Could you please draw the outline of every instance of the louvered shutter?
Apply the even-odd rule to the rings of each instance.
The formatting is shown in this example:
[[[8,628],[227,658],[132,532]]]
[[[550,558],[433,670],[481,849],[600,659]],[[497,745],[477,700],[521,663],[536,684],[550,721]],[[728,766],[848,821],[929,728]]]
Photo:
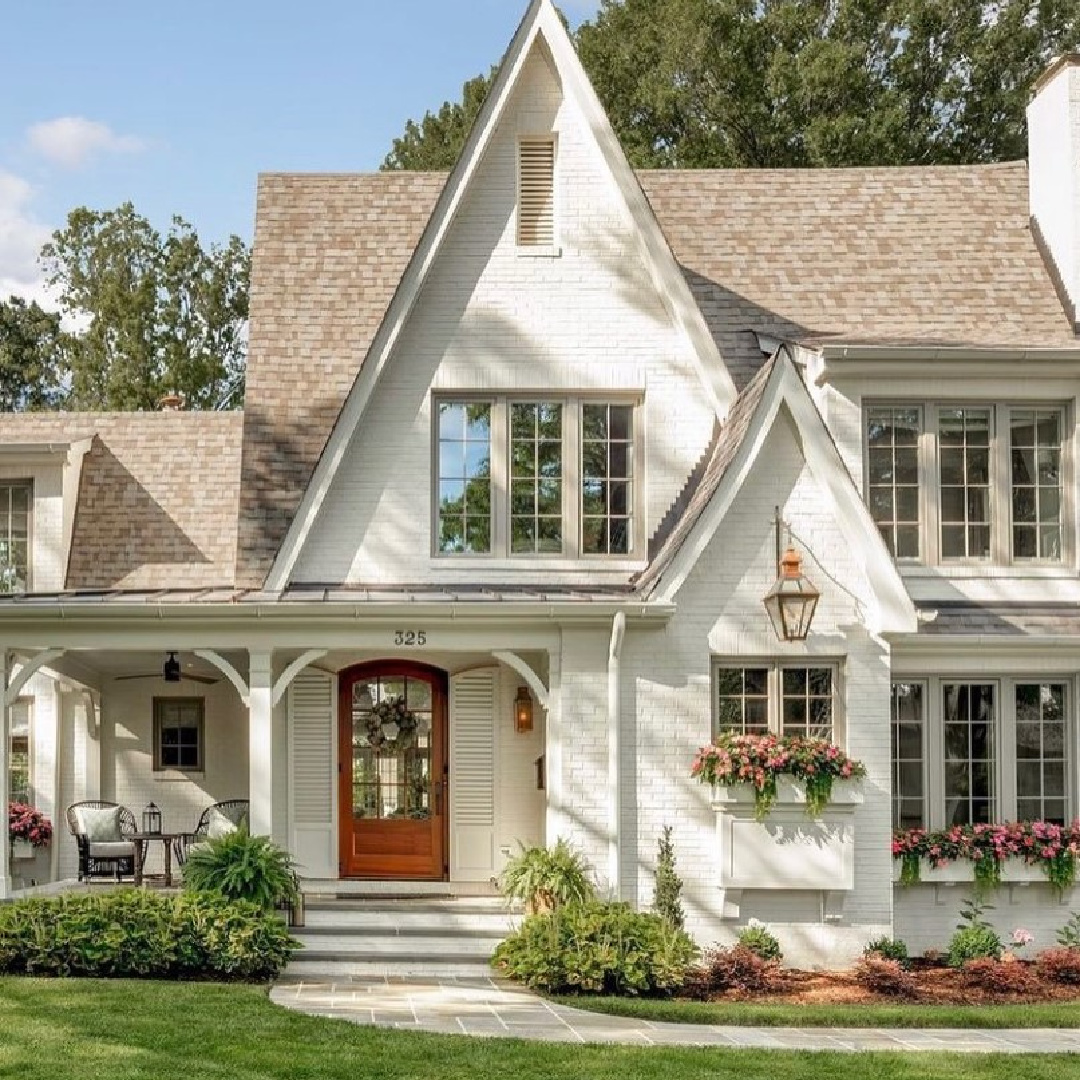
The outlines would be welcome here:
[[[288,696],[292,823],[292,852],[306,875],[316,877],[337,877],[334,810],[335,804],[335,783],[334,754],[336,677],[316,669],[308,667],[296,677],[289,689]]]
[[[496,709],[498,682],[497,668],[465,672],[452,677],[450,692],[450,812],[452,877],[459,880],[486,880],[494,872],[495,820],[495,797]]]
[[[555,242],[554,195],[555,144],[553,139],[523,139],[519,144],[519,196],[518,243],[523,246],[553,247]]]

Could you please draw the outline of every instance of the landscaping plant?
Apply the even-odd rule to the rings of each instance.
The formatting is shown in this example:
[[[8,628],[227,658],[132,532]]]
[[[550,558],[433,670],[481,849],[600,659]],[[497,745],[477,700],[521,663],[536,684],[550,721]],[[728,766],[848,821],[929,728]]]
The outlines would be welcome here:
[[[184,887],[188,892],[214,894],[228,899],[248,901],[267,911],[293,901],[298,893],[299,884],[292,860],[286,852],[267,837],[251,835],[243,822],[239,828],[221,837],[200,842],[190,848],[183,870]]]
[[[910,969],[910,958],[906,943],[901,939],[895,939],[888,937],[880,937],[869,942],[863,952],[863,957],[871,957],[875,956],[898,963],[905,970]]]
[[[983,918],[983,911],[991,909],[989,905],[985,905],[976,899],[964,902],[956,932],[950,940],[946,961],[949,966],[955,968],[962,968],[968,961],[987,958],[998,960],[1003,953],[1003,946],[999,936],[990,923]]]
[[[738,944],[754,953],[763,960],[779,962],[782,958],[782,951],[779,941],[767,928],[765,924],[755,919],[750,919],[747,926],[740,931],[738,937]]]
[[[715,785],[753,785],[756,819],[764,820],[777,798],[777,781],[782,776],[790,777],[805,786],[806,812],[809,816],[819,816],[828,804],[835,780],[863,778],[866,773],[865,766],[826,740],[806,737],[747,734],[727,732],[716,737],[713,744],[699,749],[691,767],[691,775],[704,783]]]
[[[522,902],[530,914],[552,911],[567,904],[582,903],[593,898],[595,891],[589,866],[583,856],[561,837],[552,848],[521,846],[520,853],[506,864],[499,879],[500,889],[506,898]]]
[[[520,927],[497,947],[492,963],[505,975],[546,993],[641,995],[669,993],[681,987],[697,951],[685,932],[672,928],[661,916],[650,912],[636,912],[626,904],[589,900],[558,906],[553,910],[528,917]]]
[[[898,959],[891,958],[879,952],[868,951],[858,961],[853,970],[853,976],[858,985],[873,993],[889,997],[910,999],[917,995],[917,984],[912,974],[907,970],[907,966]]]
[[[785,978],[776,959],[765,959],[745,945],[739,944],[729,948],[719,948],[707,951],[700,962],[686,974],[685,992],[691,997],[706,1001],[717,994],[728,994],[737,998],[746,998],[778,992],[785,988]]]
[[[1068,921],[1058,932],[1056,936],[1058,944],[1064,948],[1080,950],[1080,913],[1072,912]]]
[[[47,846],[52,837],[53,827],[49,819],[40,811],[34,807],[18,801],[12,801],[8,803],[9,825],[9,841],[20,841],[28,843],[35,848]]]
[[[676,872],[674,848],[671,836],[673,829],[669,826],[664,826],[659,840],[653,904],[653,910],[675,929],[683,929],[685,922],[685,915],[681,901],[682,881]]]
[[[1029,996],[1037,991],[1039,984],[1038,977],[1029,965],[1014,958],[1002,960],[989,957],[982,957],[966,961],[962,969],[963,975],[969,986],[997,995]]]
[[[268,980],[280,974],[296,945],[281,920],[249,903],[224,900],[215,896],[171,895],[129,889],[103,893],[74,893],[56,897],[28,899],[0,906],[0,973],[63,976]]]
[[[1038,975],[1046,981],[1071,986],[1080,986],[1080,949],[1065,947],[1043,950],[1036,958],[1035,965]]]

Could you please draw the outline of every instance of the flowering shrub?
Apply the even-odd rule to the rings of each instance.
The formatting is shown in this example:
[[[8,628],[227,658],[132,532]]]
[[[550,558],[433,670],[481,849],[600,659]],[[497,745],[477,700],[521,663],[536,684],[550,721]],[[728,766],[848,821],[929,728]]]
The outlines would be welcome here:
[[[45,847],[52,839],[53,826],[47,817],[35,808],[27,804],[13,801],[9,803],[9,841],[24,841],[36,848]]]
[[[999,824],[956,825],[938,832],[912,829],[895,833],[892,845],[893,857],[901,860],[901,884],[914,884],[920,880],[920,859],[926,858],[934,868],[940,867],[959,859],[973,861],[976,888],[982,890],[1000,885],[1002,865],[1007,858],[1020,858],[1027,864],[1040,866],[1053,886],[1060,891],[1070,887],[1076,879],[1077,856],[1080,851],[1080,821],[1064,827],[1045,822],[1018,822]]]
[[[829,802],[834,780],[865,777],[865,767],[826,740],[805,737],[725,733],[717,737],[713,744],[700,748],[691,767],[691,774],[703,783],[718,785],[746,784],[753,786],[756,818],[762,821],[776,800],[778,777],[788,776],[805,784],[807,815],[818,816]]]

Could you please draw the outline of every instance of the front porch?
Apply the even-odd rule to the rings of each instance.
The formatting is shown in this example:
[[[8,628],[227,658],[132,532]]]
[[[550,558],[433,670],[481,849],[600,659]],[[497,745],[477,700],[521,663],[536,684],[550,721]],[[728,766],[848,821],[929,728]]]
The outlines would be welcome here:
[[[230,799],[248,799],[251,831],[270,836],[293,855],[303,878],[319,883],[368,878],[370,884],[417,879],[486,889],[519,844],[544,844],[550,810],[544,765],[552,733],[545,707],[557,660],[550,637],[504,631],[480,636],[458,632],[461,648],[408,648],[382,646],[393,632],[312,635],[313,642],[238,649],[235,633],[218,638],[157,628],[137,642],[133,630],[114,631],[118,647],[102,648],[103,636],[83,633],[51,634],[48,645],[7,646],[5,730],[0,742],[0,774],[7,785],[10,721],[13,703],[31,701],[30,797],[54,822],[53,844],[28,867],[0,851],[0,892],[77,879],[78,852],[63,817],[67,805],[96,798],[128,806],[138,821],[150,802],[161,810],[163,831],[190,831],[207,805]],[[405,672],[432,671],[436,701],[410,702],[426,727],[410,747],[377,754],[367,742],[364,709],[383,697],[395,697],[409,684]],[[440,841],[427,864],[403,863],[394,838],[405,832],[412,847],[423,830]],[[533,708],[532,730],[517,730],[514,704],[524,686]],[[146,871],[161,872],[160,845],[153,845]],[[174,654],[180,679],[165,679],[164,664]],[[357,688],[356,701],[341,691]]]

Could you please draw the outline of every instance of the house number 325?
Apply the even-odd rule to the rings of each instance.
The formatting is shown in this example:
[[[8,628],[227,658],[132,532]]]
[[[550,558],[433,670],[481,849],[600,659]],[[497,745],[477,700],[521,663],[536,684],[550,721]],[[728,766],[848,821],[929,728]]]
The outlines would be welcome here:
[[[394,632],[394,644],[398,646],[425,646],[427,643],[427,636],[426,631],[406,630],[398,630]]]

